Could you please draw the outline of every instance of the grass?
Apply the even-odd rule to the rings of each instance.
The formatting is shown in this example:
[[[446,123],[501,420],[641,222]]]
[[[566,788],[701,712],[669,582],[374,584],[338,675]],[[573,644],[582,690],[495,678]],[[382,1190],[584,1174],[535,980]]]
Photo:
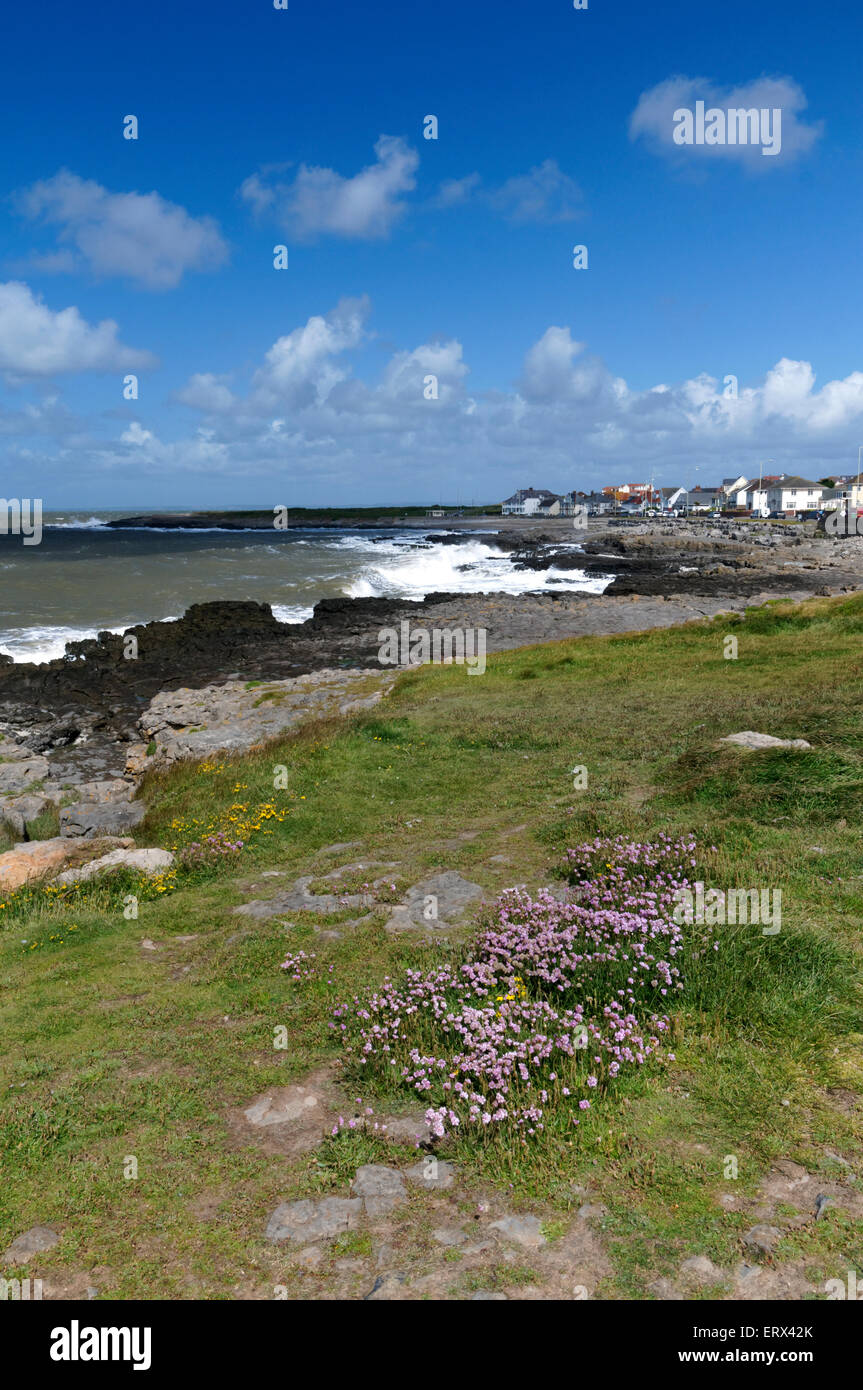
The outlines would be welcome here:
[[[631,636],[561,642],[495,655],[481,681],[455,666],[411,671],[375,713],[315,725],[245,757],[150,771],[142,791],[150,810],[138,841],[175,848],[221,830],[245,842],[241,853],[143,885],[130,877],[61,894],[33,888],[0,904],[0,1162],[0,1247],[34,1223],[57,1223],[63,1242],[40,1259],[40,1272],[100,1271],[91,1278],[111,1297],[234,1298],[237,1274],[304,1296],[290,1253],[262,1241],[263,1222],[279,1200],[344,1190],[358,1163],[388,1160],[380,1139],[354,1131],[326,1141],[310,1156],[276,1156],[232,1138],[229,1111],[335,1060],[329,1014],[335,1001],[409,968],[426,969],[460,947],[383,931],[385,892],[367,922],[322,940],[309,913],[252,923],[231,909],[306,874],[337,895],[381,875],[400,885],[449,867],[482,884],[489,899],[515,882],[537,887],[560,875],[563,849],[595,835],[694,832],[705,851],[709,884],[782,889],[782,932],[767,939],[751,928],[724,928],[715,959],[692,975],[673,1019],[675,1063],[642,1072],[585,1117],[576,1139],[523,1148],[454,1146],[468,1189],[499,1190],[517,1210],[534,1210],[557,1236],[588,1188],[609,1212],[600,1224],[615,1274],[602,1285],[605,1298],[645,1297],[648,1283],[694,1252],[733,1266],[745,1220],[717,1206],[720,1190],[752,1191],[772,1160],[787,1156],[829,1176],[828,1148],[861,1170],[861,1112],[837,1104],[831,1090],[863,1091],[860,996],[863,910],[863,728],[858,717],[863,648],[863,598],[773,604],[730,619]],[[786,1250],[821,1262],[827,1277],[863,1263],[860,1237],[837,1214],[795,1233]],[[810,741],[812,749],[746,753],[715,741],[742,728]],[[316,952],[316,977],[294,985],[278,968],[286,950]],[[396,865],[331,880],[329,871],[360,858]],[[738,637],[739,660],[723,660],[723,636]],[[322,921],[330,930],[357,914],[347,907]],[[573,791],[573,767],[587,767],[588,788]],[[273,1048],[273,1029],[288,1026],[288,1049]],[[326,846],[353,841],[363,847],[323,854]],[[369,1095],[363,1101],[392,1108],[392,1097]]]

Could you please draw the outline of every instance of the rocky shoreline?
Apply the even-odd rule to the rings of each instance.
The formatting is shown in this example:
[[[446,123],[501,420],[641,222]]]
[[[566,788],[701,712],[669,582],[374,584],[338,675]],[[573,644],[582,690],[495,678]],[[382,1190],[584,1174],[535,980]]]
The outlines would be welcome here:
[[[689,621],[782,596],[797,598],[860,587],[862,550],[856,538],[834,542],[801,527],[757,526],[731,522],[592,524],[588,532],[574,533],[571,522],[519,522],[503,527],[486,537],[521,571],[583,570],[591,577],[613,577],[604,594],[546,589],[525,593],[430,593],[422,600],[336,598],[319,601],[311,618],[295,625],[278,622],[267,604],[232,600],[192,605],[180,620],[144,623],[119,635],[103,632],[93,639],[69,643],[64,657],[44,664],[0,663],[0,732],[30,754],[48,759],[53,780],[66,784],[123,776],[128,745],[141,741],[140,718],[156,695],[230,682],[282,681],[316,672],[378,668],[379,631],[407,621],[414,628],[483,628],[489,652],[581,635],[628,632]],[[454,544],[477,525],[475,521],[423,538],[425,543]]]

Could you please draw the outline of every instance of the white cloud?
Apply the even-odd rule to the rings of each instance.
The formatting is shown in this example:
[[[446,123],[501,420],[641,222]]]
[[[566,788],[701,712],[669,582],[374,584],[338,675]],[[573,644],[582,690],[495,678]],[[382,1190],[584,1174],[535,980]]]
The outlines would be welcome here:
[[[292,181],[267,183],[261,175],[255,174],[246,179],[240,189],[241,196],[259,213],[269,212],[299,240],[309,240],[327,234],[350,238],[375,239],[387,236],[393,225],[403,214],[406,206],[402,196],[416,187],[415,173],[419,164],[419,156],[402,138],[382,135],[375,144],[376,161],[353,176],[344,176],[332,169],[301,164]]]
[[[256,372],[254,379],[254,401],[268,410],[279,404],[301,407],[325,400],[334,388],[348,374],[346,367],[334,365],[333,358],[360,343],[363,337],[363,326],[370,309],[369,299],[343,299],[327,317],[312,316],[304,326],[278,339],[266,354],[264,365]]]
[[[737,397],[726,396],[723,383],[706,373],[635,389],[617,375],[564,325],[551,326],[526,348],[519,382],[506,389],[472,393],[462,344],[456,339],[427,342],[391,354],[374,379],[364,380],[354,372],[354,356],[369,340],[367,300],[343,300],[327,315],[316,315],[276,340],[243,388],[206,371],[193,377],[177,398],[202,413],[200,427],[167,441],[152,423],[124,420],[112,441],[93,437],[51,404],[49,413],[18,411],[5,434],[4,457],[22,462],[28,436],[42,440],[54,430],[64,468],[96,468],[133,476],[144,473],[172,480],[185,473],[250,481],[275,488],[310,486],[321,500],[438,496],[440,489],[493,501],[527,482],[559,489],[599,485],[619,477],[655,475],[657,483],[693,483],[695,461],[701,482],[758,470],[758,459],[773,457],[776,469],[818,477],[853,465],[863,425],[863,370],[819,386],[810,362],[782,358],[757,381],[740,384]],[[438,399],[425,397],[427,375],[439,377]]]
[[[186,386],[177,393],[177,399],[182,403],[206,412],[219,412],[228,410],[235,404],[235,397],[226,383],[226,378],[209,373],[199,373],[192,376]]]
[[[583,194],[576,181],[562,171],[555,160],[547,159],[524,174],[512,177],[496,188],[484,188],[479,174],[475,172],[462,178],[443,181],[429,204],[433,209],[446,209],[479,202],[514,224],[537,223],[552,224],[576,220],[582,215],[584,206]]]
[[[164,200],[158,193],[112,193],[94,181],[86,181],[66,170],[15,195],[16,206],[25,216],[59,226],[58,239],[66,248],[55,254],[35,257],[33,264],[46,271],[64,271],[85,266],[99,276],[123,276],[157,291],[177,286],[186,272],[215,270],[227,260],[228,248],[215,221],[208,217],[194,218],[182,207]]]
[[[398,400],[420,408],[424,408],[426,379],[430,374],[437,379],[438,400],[447,401],[459,393],[462,382],[469,370],[462,358],[462,344],[452,341],[422,345],[412,351],[395,353],[386,368],[380,386],[380,394],[391,401]]]
[[[460,179],[445,180],[440,184],[438,192],[432,201],[433,206],[439,208],[447,208],[462,205],[469,201],[478,190],[481,184],[481,176],[475,172]]]
[[[74,305],[54,313],[24,282],[12,281],[0,285],[0,370],[20,377],[43,376],[89,370],[113,370],[153,366],[155,359],[148,353],[128,348],[117,340],[117,324],[109,319],[95,325],[87,324]]]
[[[706,79],[679,75],[665,80],[642,94],[630,119],[629,128],[631,140],[643,138],[653,151],[682,165],[695,163],[702,167],[707,164],[738,162],[753,171],[765,171],[776,165],[789,163],[810,149],[823,131],[823,122],[807,124],[799,117],[809,104],[800,86],[789,77],[771,78],[765,77],[731,88],[723,88]],[[694,110],[697,101],[704,101],[706,111],[713,108],[723,111],[781,111],[780,140],[777,154],[765,157],[760,143],[676,144],[674,138],[676,110]]]
[[[555,223],[575,220],[582,212],[583,196],[577,183],[560,169],[555,159],[546,159],[543,163],[530,169],[527,174],[510,178],[490,196],[492,207],[514,223],[536,222]]]
[[[606,474],[656,472],[658,481],[690,480],[694,458],[718,477],[757,468],[757,458],[769,454],[789,471],[822,474],[851,452],[852,437],[863,428],[863,372],[817,387],[810,363],[780,360],[757,385],[742,385],[736,398],[726,397],[723,383],[705,373],[678,383],[660,383],[636,391],[574,337],[568,326],[551,326],[526,351],[520,380],[513,389],[473,395],[466,388],[469,368],[458,340],[432,342],[392,354],[373,384],[352,376],[350,355],[366,337],[363,326],[368,304],[349,301],[284,336],[268,351],[245,396],[237,396],[230,410],[209,410],[210,443],[223,445],[220,463],[228,470],[265,476],[283,468],[287,449],[297,477],[338,478],[356,499],[369,477],[378,477],[381,496],[411,467],[419,496],[440,477],[456,488],[472,476],[477,493],[492,498],[541,464],[545,485],[560,488],[607,482]],[[438,399],[426,399],[424,388],[429,373],[439,378]]]
[[[143,428],[139,422],[133,421],[131,424],[120,436],[121,442],[132,445],[136,447],[142,447],[153,442],[154,436],[150,431]]]

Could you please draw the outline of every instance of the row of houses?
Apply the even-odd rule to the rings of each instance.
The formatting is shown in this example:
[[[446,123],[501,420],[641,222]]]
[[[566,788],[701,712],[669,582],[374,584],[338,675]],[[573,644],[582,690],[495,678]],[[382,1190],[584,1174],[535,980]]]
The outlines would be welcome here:
[[[777,474],[750,481],[745,475],[723,479],[719,486],[673,487],[655,487],[648,483],[610,485],[590,493],[576,490],[561,494],[534,487],[520,489],[502,503],[502,515],[549,517],[574,515],[577,508],[586,507],[589,513],[600,515],[611,512],[636,513],[651,510],[671,514],[735,509],[758,515],[826,510],[840,505],[863,506],[863,488],[853,476],[834,478],[831,482],[816,482],[797,475]]]

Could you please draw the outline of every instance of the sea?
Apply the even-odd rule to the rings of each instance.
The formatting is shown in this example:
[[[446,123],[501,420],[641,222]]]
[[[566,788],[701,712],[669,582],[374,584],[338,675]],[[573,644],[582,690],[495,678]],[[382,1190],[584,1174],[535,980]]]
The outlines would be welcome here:
[[[420,599],[433,592],[505,592],[511,594],[540,590],[601,592],[610,579],[588,577],[578,570],[517,571],[507,555],[489,545],[489,531],[459,531],[459,543],[433,544],[425,536],[446,533],[446,526],[335,530],[292,527],[284,531],[266,530],[112,529],[105,523],[130,513],[108,510],[96,513],[68,511],[44,514],[41,543],[24,546],[22,537],[0,533],[0,651],[18,662],[46,662],[63,655],[66,643],[153,620],[177,620],[192,603],[242,599],[268,603],[279,620],[296,624],[311,616],[315,604],[323,598],[375,596]]]

